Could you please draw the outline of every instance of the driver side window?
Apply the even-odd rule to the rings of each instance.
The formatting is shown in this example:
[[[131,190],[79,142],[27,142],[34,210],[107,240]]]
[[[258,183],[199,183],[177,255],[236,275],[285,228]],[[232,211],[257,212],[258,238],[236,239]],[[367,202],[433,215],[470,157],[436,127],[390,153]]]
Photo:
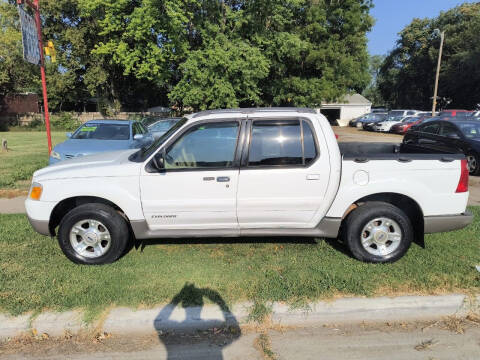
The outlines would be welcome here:
[[[165,169],[178,169],[225,168],[232,167],[235,155],[239,126],[239,122],[220,122],[218,123],[205,123],[194,126],[185,133],[166,151],[165,162]]]

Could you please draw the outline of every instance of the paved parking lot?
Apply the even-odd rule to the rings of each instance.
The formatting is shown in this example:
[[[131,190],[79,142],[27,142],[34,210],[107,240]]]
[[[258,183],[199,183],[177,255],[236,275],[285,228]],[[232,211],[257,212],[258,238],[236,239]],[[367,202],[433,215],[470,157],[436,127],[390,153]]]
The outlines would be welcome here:
[[[360,141],[367,142],[392,142],[401,143],[403,136],[394,134],[373,132],[365,131],[355,128],[351,127],[333,127],[334,132],[339,136],[338,142],[343,142]]]

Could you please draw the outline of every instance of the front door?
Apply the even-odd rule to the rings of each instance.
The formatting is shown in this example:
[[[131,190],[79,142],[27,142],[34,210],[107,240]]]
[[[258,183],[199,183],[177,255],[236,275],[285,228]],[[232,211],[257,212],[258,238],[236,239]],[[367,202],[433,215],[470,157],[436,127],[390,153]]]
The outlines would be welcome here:
[[[210,121],[195,124],[186,129],[172,144],[167,146],[164,160],[165,171],[158,173],[143,172],[140,180],[142,204],[144,215],[151,230],[186,228],[193,229],[238,229],[238,224],[236,214],[236,198],[239,170],[235,158],[240,125],[239,121],[230,121],[214,122]]]
[[[309,223],[323,204],[330,176],[330,159],[325,144],[319,144],[315,135],[315,125],[310,120],[302,119],[254,119],[249,121],[249,146],[243,154],[239,183],[237,202],[237,213],[240,229],[257,228],[300,227],[310,227]]]

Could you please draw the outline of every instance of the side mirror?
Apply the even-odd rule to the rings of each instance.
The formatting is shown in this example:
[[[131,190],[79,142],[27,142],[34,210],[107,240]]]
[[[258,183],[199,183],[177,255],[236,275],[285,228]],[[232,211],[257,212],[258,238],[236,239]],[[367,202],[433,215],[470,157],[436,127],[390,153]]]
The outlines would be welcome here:
[[[143,139],[144,136],[141,134],[137,134],[135,135],[134,136],[134,140],[139,140]]]
[[[163,171],[165,168],[165,162],[163,152],[158,152],[152,159],[152,167],[157,171]]]
[[[72,133],[71,132],[67,132],[66,135],[67,138],[71,138],[72,137]]]

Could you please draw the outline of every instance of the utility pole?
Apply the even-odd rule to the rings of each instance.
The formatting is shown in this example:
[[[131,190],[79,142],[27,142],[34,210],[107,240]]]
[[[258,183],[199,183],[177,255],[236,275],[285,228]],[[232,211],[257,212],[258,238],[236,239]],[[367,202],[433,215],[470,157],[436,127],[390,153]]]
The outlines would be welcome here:
[[[49,112],[48,107],[48,99],[46,81],[45,66],[43,42],[42,40],[41,23],[39,3],[39,0],[33,0],[33,4],[31,0],[17,0],[17,4],[20,5],[25,4],[33,10],[38,39],[38,45],[40,53],[40,67],[42,87],[44,110],[45,122],[47,135],[48,149],[49,155],[52,150],[52,146],[50,126]]]
[[[433,101],[432,112],[432,116],[435,116],[436,112],[437,99],[438,89],[439,78],[441,65],[442,56],[444,41],[445,35],[445,31],[441,31],[443,32],[440,32],[440,36],[441,40],[440,45],[438,60],[436,74],[434,90]]]

